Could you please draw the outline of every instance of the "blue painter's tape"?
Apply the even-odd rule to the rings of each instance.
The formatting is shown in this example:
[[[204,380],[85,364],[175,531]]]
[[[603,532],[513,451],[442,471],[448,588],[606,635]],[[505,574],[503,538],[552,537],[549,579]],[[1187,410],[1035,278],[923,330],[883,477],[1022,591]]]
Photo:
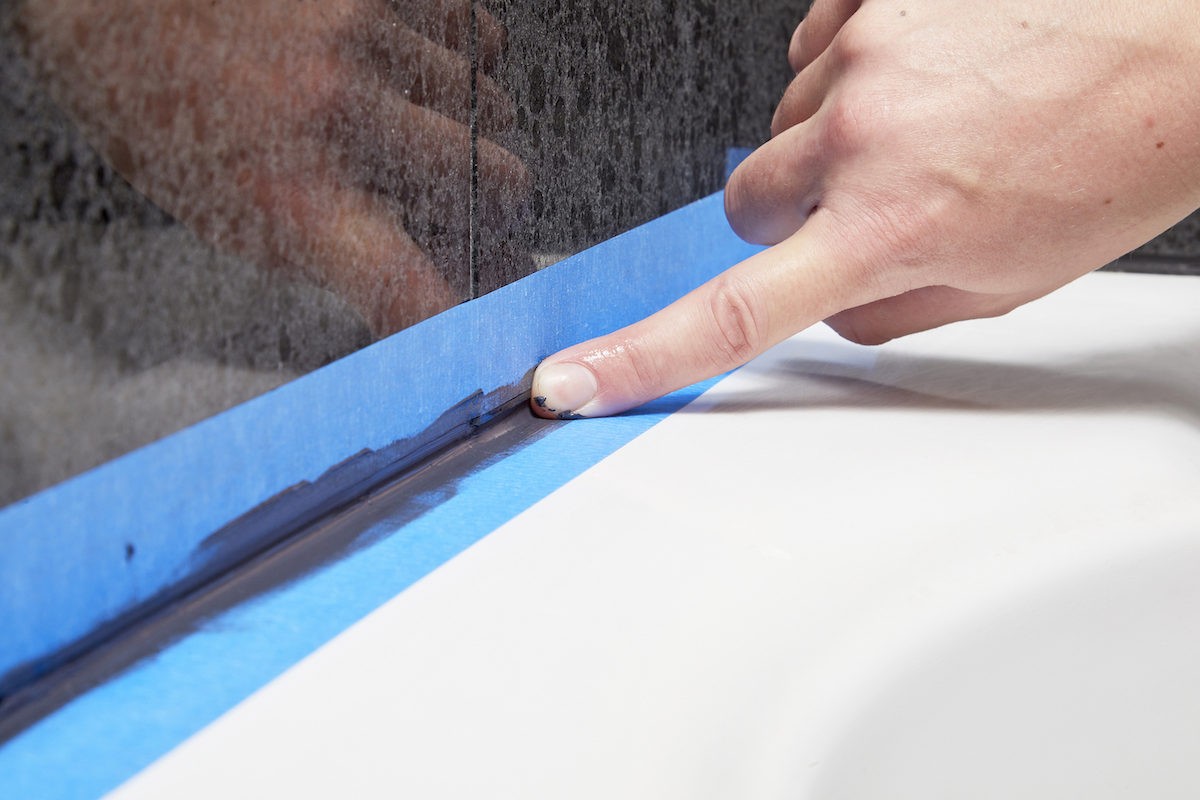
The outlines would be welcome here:
[[[754,152],[754,148],[732,147],[726,149],[725,174],[725,181],[727,182],[736,168]]]
[[[93,800],[119,785],[333,637],[460,552],[692,400],[719,379],[713,379],[649,404],[628,416],[566,424],[523,449],[463,480],[454,496],[398,530],[376,530],[377,543],[277,591],[223,613],[196,632],[56,712],[0,748],[0,797],[51,800]]]
[[[759,248],[741,242],[727,226],[719,193],[665,216],[473,302],[459,306],[267,394],[0,511],[0,692],[6,675],[29,669],[150,597],[187,578],[202,562],[201,543],[212,533],[291,486],[314,479],[366,448],[378,450],[424,431],[448,409],[479,390],[488,393],[514,382],[544,357],[561,348],[633,322],[657,310]],[[127,560],[127,544],[137,555]]]

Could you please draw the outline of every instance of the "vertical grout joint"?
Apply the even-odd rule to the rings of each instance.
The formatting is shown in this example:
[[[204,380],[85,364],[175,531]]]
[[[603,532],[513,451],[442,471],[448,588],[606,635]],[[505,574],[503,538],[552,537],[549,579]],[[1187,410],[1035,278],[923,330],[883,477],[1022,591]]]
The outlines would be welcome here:
[[[478,298],[480,291],[480,244],[479,237],[480,229],[478,147],[478,111],[477,88],[478,58],[478,36],[476,2],[472,0],[470,11],[470,112],[469,116],[470,136],[470,166],[469,255],[469,299]]]

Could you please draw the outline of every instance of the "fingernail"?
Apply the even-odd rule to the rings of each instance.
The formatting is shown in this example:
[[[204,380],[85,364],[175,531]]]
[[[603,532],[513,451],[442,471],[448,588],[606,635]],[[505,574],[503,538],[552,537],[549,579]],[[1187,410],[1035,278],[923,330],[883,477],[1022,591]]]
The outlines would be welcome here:
[[[555,414],[561,419],[574,419],[580,417],[579,411],[585,407],[596,394],[598,387],[597,379],[592,371],[581,364],[570,362],[561,362],[539,367],[535,373],[533,383],[534,401],[541,407]]]

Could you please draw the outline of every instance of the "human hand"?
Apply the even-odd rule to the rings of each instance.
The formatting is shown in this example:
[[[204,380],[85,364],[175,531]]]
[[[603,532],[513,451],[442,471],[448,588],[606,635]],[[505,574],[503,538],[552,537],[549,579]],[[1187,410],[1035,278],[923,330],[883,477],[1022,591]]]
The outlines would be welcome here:
[[[770,140],[738,168],[725,190],[726,213],[741,237],[773,247],[733,267],[647,320],[552,355],[535,372],[533,394],[543,397],[542,416],[613,414],[737,366],[821,319],[852,341],[871,344],[963,319],[999,315],[1055,289],[1144,243],[1200,206],[1200,5],[1191,0],[1073,0],[1007,3],[979,0],[818,0],[793,37],[788,59],[798,74],[777,109]]]
[[[115,168],[148,197],[217,246],[262,265],[282,268],[339,292],[361,313],[374,333],[384,335],[443,310],[462,299],[436,255],[464,266],[470,210],[470,0],[27,0],[18,15],[18,29],[34,69]],[[503,230],[528,181],[526,169],[516,158],[486,138],[506,129],[513,115],[509,99],[482,71],[478,77],[479,183],[490,218],[483,220],[484,231]],[[479,62],[486,70],[503,48],[504,30],[481,8],[477,16]]]

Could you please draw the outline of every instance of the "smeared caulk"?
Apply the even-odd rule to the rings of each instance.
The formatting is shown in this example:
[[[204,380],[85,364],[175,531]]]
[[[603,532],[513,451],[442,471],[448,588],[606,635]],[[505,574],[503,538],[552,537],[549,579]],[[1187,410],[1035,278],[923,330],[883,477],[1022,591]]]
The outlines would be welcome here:
[[[543,396],[537,396],[533,398],[535,403],[541,408],[545,408],[556,415],[557,419],[565,421],[581,420],[588,418],[583,415],[578,414],[572,411],[564,411],[560,412],[553,408],[549,408],[546,404],[547,397]]]

